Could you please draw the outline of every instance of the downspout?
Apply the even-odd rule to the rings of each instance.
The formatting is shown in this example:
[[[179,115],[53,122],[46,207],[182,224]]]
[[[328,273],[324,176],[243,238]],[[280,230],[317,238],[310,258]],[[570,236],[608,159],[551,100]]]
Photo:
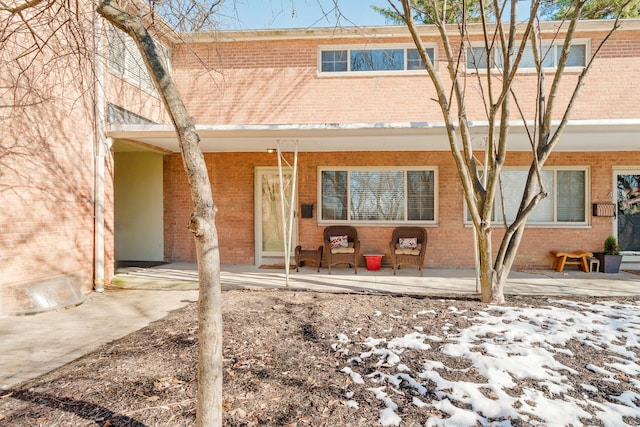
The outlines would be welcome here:
[[[111,147],[112,140],[106,138],[105,127],[105,117],[104,68],[104,47],[102,34],[103,30],[102,18],[94,14],[94,38],[95,52],[94,56],[95,76],[95,101],[94,110],[95,118],[94,123],[95,159],[94,208],[94,291],[99,292],[104,292],[105,276],[105,240],[104,236],[105,224],[105,213],[104,209],[105,189],[104,177],[105,173],[105,158],[107,147]]]

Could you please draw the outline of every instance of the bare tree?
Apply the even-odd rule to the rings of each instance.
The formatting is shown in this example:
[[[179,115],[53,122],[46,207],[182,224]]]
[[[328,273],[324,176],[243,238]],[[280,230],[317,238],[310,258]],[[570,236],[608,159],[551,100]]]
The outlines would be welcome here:
[[[198,385],[196,422],[198,426],[222,426],[222,321],[219,247],[215,222],[216,209],[203,155],[199,147],[199,136],[196,131],[194,119],[190,117],[154,38],[163,31],[187,31],[212,28],[219,0],[197,0],[181,2],[167,2],[149,5],[143,2],[103,0],[97,3],[97,10],[103,17],[134,40],[144,61],[149,74],[176,131],[182,152],[184,166],[190,187],[193,206],[189,227],[195,238],[199,277]],[[50,110],[59,97],[76,97],[65,104],[59,103],[58,109],[77,103],[85,104],[82,110],[91,117],[95,101],[91,89],[98,84],[93,66],[97,51],[94,47],[95,4],[91,2],[59,2],[55,0],[11,0],[0,4],[0,14],[3,18],[0,27],[0,59],[3,64],[0,81],[1,98],[0,119],[7,118],[7,128],[13,123],[19,123],[25,108],[42,105],[41,117],[51,120]],[[15,157],[26,150],[14,145],[11,155]],[[9,152],[1,145],[0,160]],[[48,140],[44,137],[41,142],[46,146]]]
[[[465,2],[401,0],[397,2],[388,0],[391,7],[406,23],[437,94],[437,100],[444,119],[451,152],[454,158],[476,237],[479,261],[479,275],[483,302],[504,303],[504,285],[514,262],[529,215],[547,194],[540,171],[560,138],[592,64],[603,45],[619,25],[618,20],[612,21],[611,29],[591,54],[585,52],[585,65],[575,83],[570,83],[563,79],[574,35],[586,0],[571,0],[570,18],[563,22],[554,39],[561,48],[551,84],[545,85],[546,72],[542,70],[544,58],[549,54],[549,47],[542,44],[538,11],[542,0],[532,0],[528,18],[523,23],[518,16],[518,0],[483,2],[472,9],[473,21],[479,16],[481,52],[474,60],[488,68],[486,72],[468,72],[465,67],[471,39],[468,22],[469,11],[465,10]],[[520,204],[512,221],[503,220],[504,235],[494,257],[492,241],[495,202],[501,198],[501,175],[509,147],[509,124],[513,115],[526,126],[531,152],[531,160]],[[481,94],[488,130],[486,137],[487,162],[479,161],[474,152],[472,136],[467,115],[470,93],[469,86],[474,85]],[[440,41],[444,49],[448,80],[443,80],[426,54],[426,50],[413,18],[418,15],[428,17],[438,30]],[[534,59],[537,79],[535,86],[535,113],[532,118],[525,115],[524,103],[532,98],[518,97],[514,84],[524,53],[528,48]],[[574,84],[566,105],[561,105],[557,96],[560,86]],[[456,7],[455,24],[447,25],[451,17],[449,10],[454,2]],[[553,118],[559,119],[559,124],[552,126]],[[496,57],[502,58],[498,65]]]
[[[198,323],[198,381],[196,426],[222,426],[222,375],[223,371],[222,350],[222,338],[223,334],[221,302],[220,261],[217,231],[215,224],[216,209],[213,201],[212,192],[204,157],[199,145],[200,137],[196,131],[194,119],[189,115],[165,62],[163,61],[143,16],[128,11],[118,3],[111,0],[102,0],[98,6],[98,11],[103,17],[132,38],[135,42],[139,50],[177,133],[184,166],[190,188],[193,207],[189,227],[195,238],[199,280]],[[206,14],[197,13],[197,19],[206,18]]]

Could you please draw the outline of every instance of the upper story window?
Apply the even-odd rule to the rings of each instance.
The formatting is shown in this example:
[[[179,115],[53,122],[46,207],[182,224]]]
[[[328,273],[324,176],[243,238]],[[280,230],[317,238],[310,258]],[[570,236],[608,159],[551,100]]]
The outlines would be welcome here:
[[[417,167],[401,168],[371,167],[369,168],[319,168],[319,180],[321,184],[319,191],[320,221],[342,223],[436,223],[436,198],[437,178],[435,169]]]
[[[424,66],[417,49],[413,47],[392,45],[383,47],[352,47],[348,49],[333,47],[322,47],[319,51],[319,62],[318,67],[321,74],[364,73],[387,73],[425,70]],[[427,47],[426,52],[431,61],[435,64],[435,48]]]
[[[128,36],[114,27],[109,25],[108,36],[108,42],[109,46],[108,57],[108,63],[110,71],[124,80],[138,88],[155,95],[158,94],[148,73],[141,55],[134,41]],[[161,44],[159,48],[161,57],[169,64],[169,55],[167,50]]]
[[[546,168],[541,171],[541,178],[548,196],[540,201],[527,220],[527,225],[570,226],[584,226],[588,224],[588,168],[574,167],[570,168]],[[502,200],[497,196],[495,203],[492,220],[502,222],[505,216],[507,223],[513,223],[517,214],[528,174],[528,169],[509,168],[502,171],[501,176]],[[467,223],[471,221],[469,214],[467,214]]]
[[[487,56],[485,46],[471,46],[467,48],[466,61],[466,66],[468,71],[487,71]],[[585,66],[587,61],[588,41],[574,41],[571,45],[566,66],[568,68],[574,67],[579,68]],[[553,69],[557,67],[563,46],[560,44],[545,44],[543,43],[539,52],[541,56],[543,69]],[[519,71],[535,70],[535,64],[533,52],[531,46],[526,46],[519,67]],[[492,69],[502,69],[504,62],[502,52],[496,48],[492,53],[490,59]]]

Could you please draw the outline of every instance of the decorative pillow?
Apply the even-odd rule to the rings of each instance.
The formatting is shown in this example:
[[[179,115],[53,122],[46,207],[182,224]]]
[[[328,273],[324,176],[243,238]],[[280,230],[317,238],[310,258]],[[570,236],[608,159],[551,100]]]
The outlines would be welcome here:
[[[331,248],[344,248],[348,247],[348,237],[347,235],[344,235],[340,236],[330,236],[330,242]]]
[[[399,244],[401,249],[413,249],[417,248],[418,243],[417,242],[417,238],[399,238]]]

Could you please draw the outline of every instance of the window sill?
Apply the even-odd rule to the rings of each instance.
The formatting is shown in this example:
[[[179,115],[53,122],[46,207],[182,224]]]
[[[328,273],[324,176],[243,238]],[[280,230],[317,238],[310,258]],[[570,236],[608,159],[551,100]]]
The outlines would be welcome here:
[[[534,68],[519,68],[515,74],[522,75],[536,75],[538,71]],[[579,67],[565,67],[563,74],[578,74],[582,72],[585,66],[581,66]],[[467,75],[487,75],[490,72],[484,69],[482,70],[467,70],[465,71]],[[556,72],[557,68],[543,68],[543,74],[551,74]],[[494,75],[498,75],[502,74],[502,69],[492,69],[490,73]]]
[[[352,71],[330,72],[325,72],[317,71],[317,78],[355,78],[378,77],[397,77],[420,76],[426,76],[429,74],[424,70],[408,70],[404,71],[398,70],[400,71]]]
[[[545,223],[543,224],[526,224],[524,228],[537,228],[560,229],[591,229],[593,225],[582,223],[573,225],[569,224],[551,224]],[[493,223],[492,229],[503,229],[502,223]],[[469,222],[465,222],[464,226],[468,228],[472,228],[474,223]]]
[[[318,226],[347,225],[358,227],[389,227],[412,226],[422,227],[429,228],[434,228],[439,226],[438,222],[434,221],[430,222],[388,222],[344,221],[323,221],[319,220],[317,223]]]

